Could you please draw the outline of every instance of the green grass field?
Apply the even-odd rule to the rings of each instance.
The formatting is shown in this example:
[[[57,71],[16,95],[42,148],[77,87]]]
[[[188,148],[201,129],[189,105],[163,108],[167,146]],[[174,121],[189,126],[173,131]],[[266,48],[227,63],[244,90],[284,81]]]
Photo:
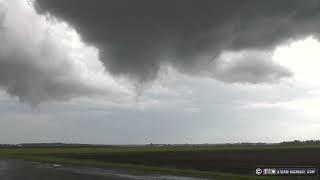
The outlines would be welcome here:
[[[133,171],[142,171],[146,173],[157,173],[201,177],[205,177],[215,179],[281,179],[279,178],[262,178],[254,176],[254,168],[258,166],[320,166],[320,145],[264,145],[254,146],[250,146],[167,146],[159,147],[155,146],[133,147],[78,147],[22,148],[0,148],[0,157],[7,158],[16,158],[41,162],[58,163],[67,165],[97,167],[108,168],[127,169]]]

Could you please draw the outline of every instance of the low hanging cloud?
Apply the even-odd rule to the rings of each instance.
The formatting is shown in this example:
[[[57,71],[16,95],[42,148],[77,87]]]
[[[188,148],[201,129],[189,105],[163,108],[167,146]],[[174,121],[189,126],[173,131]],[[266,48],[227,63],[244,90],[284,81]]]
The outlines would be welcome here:
[[[120,99],[128,94],[127,90],[116,82],[113,78],[105,73],[103,66],[98,59],[97,50],[91,47],[86,46],[77,40],[76,33],[71,30],[64,24],[58,23],[54,25],[47,24],[44,17],[37,15],[32,7],[26,6],[25,2],[18,0],[11,0],[9,1],[0,1],[0,87],[4,88],[8,93],[19,98],[20,101],[28,103],[32,105],[37,105],[43,101],[60,100],[67,100],[75,97],[84,96],[102,96],[106,98]],[[81,51],[81,55],[77,56]],[[86,60],[90,58],[90,61]]]
[[[169,64],[183,72],[193,75],[206,74],[216,79],[228,82],[245,82],[254,83],[273,82],[290,75],[287,69],[276,64],[268,63],[264,56],[261,61],[256,61],[256,57],[243,57],[243,61],[237,61],[223,72],[214,72],[209,65],[226,51],[240,52],[248,50],[263,51],[271,51],[276,45],[311,35],[317,36],[320,28],[319,20],[319,0],[313,0],[304,1],[298,0],[270,0],[266,1],[246,0],[241,1],[231,0],[158,0],[154,1],[146,0],[110,0],[106,1],[98,0],[35,0],[35,6],[38,13],[64,21],[71,25],[80,34],[83,41],[98,47],[100,54],[100,58],[109,72],[118,75],[127,75],[139,81],[151,80],[156,78],[160,68],[164,64]]]
[[[272,51],[277,45],[310,35],[317,37],[320,27],[318,20],[319,16],[319,0],[302,1],[298,0],[285,0],[281,1],[273,0],[262,2],[251,0],[238,1],[232,0],[159,0],[154,1],[146,0],[90,0],[36,0],[32,1],[12,0],[0,0],[0,87],[4,89],[10,94],[17,97],[22,101],[35,105],[44,101],[65,100],[81,96],[101,96],[115,101],[132,97],[132,85],[120,79],[124,76],[135,82],[146,82],[156,79],[163,65],[171,66],[183,73],[193,76],[203,75],[229,83],[257,83],[274,82],[292,75],[291,71],[271,61],[271,56],[263,53]]]

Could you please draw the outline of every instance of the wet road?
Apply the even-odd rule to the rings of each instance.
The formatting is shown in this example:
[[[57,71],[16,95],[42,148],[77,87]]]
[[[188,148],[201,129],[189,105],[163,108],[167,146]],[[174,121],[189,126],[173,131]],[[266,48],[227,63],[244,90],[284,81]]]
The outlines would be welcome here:
[[[57,167],[51,164],[45,164],[18,160],[4,159],[0,159],[0,179],[3,180],[200,180],[195,178],[172,176],[154,175],[134,174],[121,170],[113,170],[94,168],[87,168],[81,167],[77,168],[69,167]]]

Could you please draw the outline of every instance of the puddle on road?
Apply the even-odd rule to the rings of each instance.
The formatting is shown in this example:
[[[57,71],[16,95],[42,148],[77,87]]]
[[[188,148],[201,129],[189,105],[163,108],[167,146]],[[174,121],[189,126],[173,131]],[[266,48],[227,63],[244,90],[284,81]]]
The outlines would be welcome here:
[[[9,168],[11,173],[15,170],[23,173],[27,173],[42,172],[47,173],[49,172],[55,174],[54,171],[61,180],[60,175],[65,173],[67,178],[68,175],[77,174],[81,177],[93,176],[98,177],[98,176],[104,179],[119,179],[124,180],[122,179],[135,180],[205,180],[202,178],[185,177],[179,176],[162,175],[156,174],[132,173],[125,170],[109,169],[96,168],[86,167],[70,167],[62,166],[59,164],[47,164],[17,160],[0,160],[0,172],[1,180],[3,175],[6,175],[6,172]],[[22,170],[26,168],[30,169],[25,172],[20,170]],[[29,171],[32,170],[32,172]]]
[[[60,165],[59,167],[51,165],[45,167],[48,168],[53,168],[60,171],[67,171],[73,173],[89,175],[102,176],[110,177],[108,176],[112,175],[110,176],[115,176],[121,178],[125,178],[135,180],[207,180],[203,178],[185,177],[181,176],[161,175],[151,175],[147,174],[143,175],[144,174],[131,174],[125,171],[117,170],[112,170],[96,168],[83,168],[63,167]]]

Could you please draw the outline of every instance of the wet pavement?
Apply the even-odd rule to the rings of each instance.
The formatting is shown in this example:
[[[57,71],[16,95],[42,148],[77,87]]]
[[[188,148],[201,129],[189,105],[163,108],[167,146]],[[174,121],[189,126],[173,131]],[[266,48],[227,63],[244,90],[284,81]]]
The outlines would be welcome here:
[[[57,164],[46,164],[19,160],[7,159],[0,159],[0,179],[3,180],[199,180],[199,178],[194,178],[174,176],[156,175],[143,174],[139,173],[134,174],[123,170],[116,170],[96,168],[76,167],[67,167],[61,166]]]

